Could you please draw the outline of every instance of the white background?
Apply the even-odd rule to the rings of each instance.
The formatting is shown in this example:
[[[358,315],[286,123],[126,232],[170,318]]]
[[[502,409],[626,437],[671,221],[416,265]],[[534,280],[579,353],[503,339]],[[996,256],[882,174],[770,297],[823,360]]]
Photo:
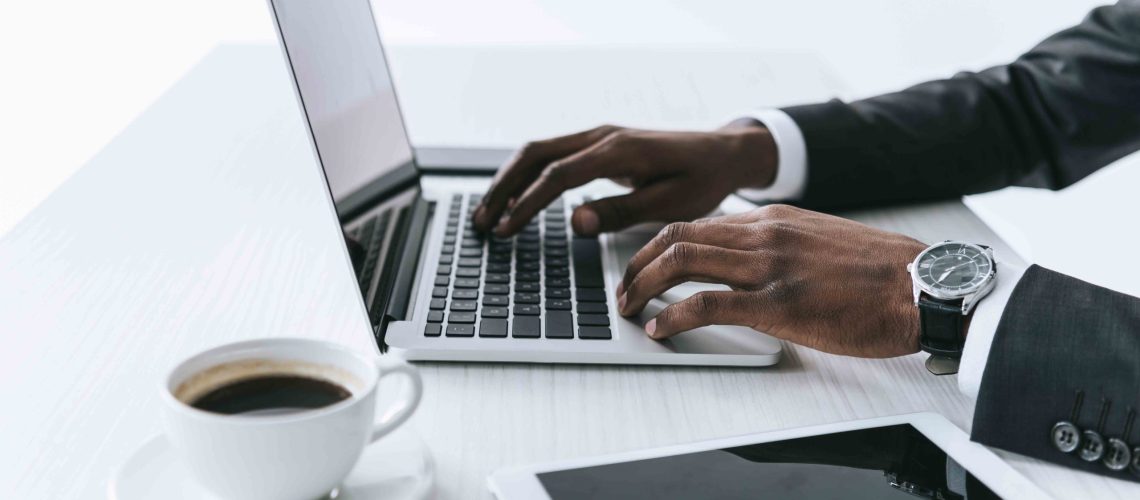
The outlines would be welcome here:
[[[683,46],[754,49],[760,52],[808,50],[819,53],[858,96],[881,92],[962,69],[977,69],[1012,58],[1049,33],[1079,21],[1095,1],[1041,2],[1037,0],[873,0],[867,1],[813,0],[732,2],[712,0],[562,0],[410,1],[376,0],[386,42],[394,47],[412,45],[500,45]],[[215,45],[230,42],[276,43],[266,7],[261,0],[131,0],[24,2],[8,0],[0,8],[0,235],[10,229]],[[1140,169],[1118,164],[1061,193],[1011,190],[972,199],[970,204],[1028,259],[1134,294],[1140,294],[1140,270],[1118,264],[1116,247],[1137,248],[1136,224],[1130,214],[1140,213],[1140,200],[1130,194],[1140,185]],[[1123,162],[1139,168],[1134,157]]]

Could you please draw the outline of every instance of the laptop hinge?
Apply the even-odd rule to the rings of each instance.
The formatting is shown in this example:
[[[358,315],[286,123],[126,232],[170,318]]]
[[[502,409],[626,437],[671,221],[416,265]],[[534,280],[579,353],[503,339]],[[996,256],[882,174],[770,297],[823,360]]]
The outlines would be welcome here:
[[[385,264],[395,267],[395,276],[385,295],[389,297],[375,332],[381,351],[386,351],[387,346],[384,339],[388,323],[392,321],[401,321],[407,319],[412,303],[414,286],[413,282],[418,272],[418,265],[432,213],[434,209],[434,203],[429,202],[417,194],[410,211],[405,230],[401,233],[406,235],[395,258]]]

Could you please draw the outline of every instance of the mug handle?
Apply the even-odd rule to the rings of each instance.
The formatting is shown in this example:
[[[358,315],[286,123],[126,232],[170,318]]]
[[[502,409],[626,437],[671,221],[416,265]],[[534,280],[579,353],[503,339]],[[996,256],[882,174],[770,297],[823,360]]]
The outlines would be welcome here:
[[[370,442],[374,442],[394,430],[411,416],[421,400],[423,387],[420,375],[416,368],[402,361],[386,361],[386,358],[378,358],[376,364],[380,379],[392,375],[404,375],[411,383],[411,390],[400,402],[387,411],[374,427],[371,435]]]

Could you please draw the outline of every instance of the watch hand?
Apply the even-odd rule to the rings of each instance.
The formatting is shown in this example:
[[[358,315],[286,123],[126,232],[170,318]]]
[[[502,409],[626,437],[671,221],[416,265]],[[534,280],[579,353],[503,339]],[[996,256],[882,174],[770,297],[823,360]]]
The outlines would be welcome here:
[[[965,265],[969,263],[962,263],[964,264],[959,264],[951,267],[944,271],[936,281],[940,282],[950,275],[954,270],[960,267]]]

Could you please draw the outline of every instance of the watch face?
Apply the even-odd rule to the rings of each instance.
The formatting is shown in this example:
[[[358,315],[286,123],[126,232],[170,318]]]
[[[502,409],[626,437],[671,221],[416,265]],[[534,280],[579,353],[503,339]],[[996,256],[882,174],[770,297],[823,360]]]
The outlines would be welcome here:
[[[914,271],[915,278],[928,292],[940,297],[960,297],[973,292],[983,285],[993,269],[993,263],[990,256],[980,247],[969,244],[954,242],[947,242],[932,247],[920,254],[916,260]]]

